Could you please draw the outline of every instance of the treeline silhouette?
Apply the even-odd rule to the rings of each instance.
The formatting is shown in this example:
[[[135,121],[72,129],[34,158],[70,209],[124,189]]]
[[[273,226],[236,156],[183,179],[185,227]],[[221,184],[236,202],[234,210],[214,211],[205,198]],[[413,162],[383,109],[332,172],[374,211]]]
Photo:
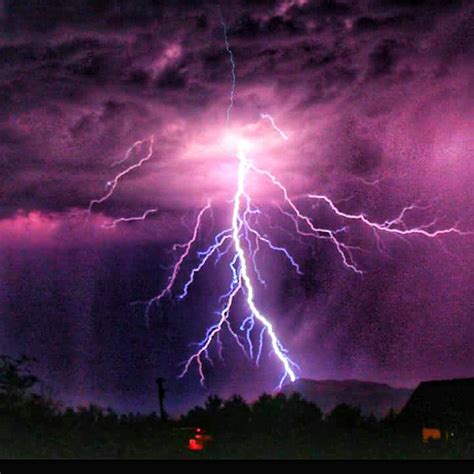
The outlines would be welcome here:
[[[410,434],[399,430],[396,415],[392,411],[386,418],[379,420],[372,416],[363,416],[359,408],[346,405],[338,405],[326,417],[316,405],[305,400],[297,393],[290,396],[264,394],[250,405],[238,394],[225,401],[217,396],[210,396],[203,407],[196,407],[180,418],[163,422],[154,414],[118,414],[109,408],[105,410],[95,405],[76,408],[65,408],[37,389],[39,380],[30,370],[32,359],[25,357],[15,358],[0,355],[0,458],[240,458],[305,458],[316,459],[339,458],[455,458],[462,455],[453,445],[445,443],[422,445],[419,432]],[[188,440],[197,426],[213,437],[202,452],[188,451]]]

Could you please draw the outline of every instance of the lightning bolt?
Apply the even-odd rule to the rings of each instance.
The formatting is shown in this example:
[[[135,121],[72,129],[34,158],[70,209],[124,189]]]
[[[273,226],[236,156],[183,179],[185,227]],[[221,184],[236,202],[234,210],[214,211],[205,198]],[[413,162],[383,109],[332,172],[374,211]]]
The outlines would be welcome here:
[[[225,47],[226,51],[229,56],[229,60],[231,67],[231,77],[232,79],[231,84],[231,88],[229,100],[229,104],[226,111],[226,123],[227,127],[229,126],[232,107],[233,109],[234,102],[236,83],[236,75],[235,71],[236,67],[234,59],[233,51],[231,50],[228,38],[227,26],[226,24],[219,5],[218,8],[220,18],[223,31]]]
[[[292,382],[297,378],[292,368],[293,363],[286,354],[275,333],[273,326],[269,321],[258,309],[255,304],[254,297],[254,290],[251,279],[249,275],[248,266],[244,249],[242,245],[239,233],[241,225],[240,208],[240,203],[244,194],[247,198],[245,191],[245,178],[250,170],[251,164],[247,158],[244,151],[243,146],[239,145],[237,155],[239,163],[237,191],[234,200],[234,204],[232,218],[233,238],[235,249],[237,253],[240,264],[240,272],[246,291],[246,300],[248,307],[255,318],[265,327],[266,331],[270,338],[273,351],[283,366],[284,370],[284,374],[279,385],[281,386],[287,375]],[[250,199],[247,199],[248,206]]]
[[[245,189],[245,180],[251,168],[251,163],[246,156],[244,143],[238,142],[237,147],[238,170],[237,179],[237,187],[233,202],[231,236],[235,253],[231,263],[232,272],[233,276],[228,293],[221,297],[225,302],[219,314],[219,321],[207,331],[206,336],[198,345],[198,350],[186,361],[181,377],[185,375],[194,360],[198,365],[201,383],[204,384],[203,358],[209,359],[209,348],[213,341],[224,327],[228,329],[241,349],[245,352],[245,348],[238,335],[234,332],[229,323],[230,310],[235,299],[239,292],[244,292],[246,304],[251,314],[239,328],[244,331],[247,324],[246,338],[249,348],[249,356],[253,357],[253,349],[250,334],[255,325],[255,320],[259,321],[269,338],[273,352],[282,366],[284,372],[279,384],[280,388],[287,377],[292,381],[296,380],[295,368],[296,364],[290,359],[278,338],[274,328],[269,320],[258,308],[255,301],[255,291],[250,274],[248,260],[243,242],[247,242],[247,247],[251,250],[251,241],[242,237],[242,233],[250,230],[257,241],[262,241],[268,244],[273,250],[282,251],[299,271],[298,265],[284,248],[276,247],[256,230],[250,227],[247,220],[252,211],[250,206],[251,200]],[[191,273],[193,274],[201,269],[217,247],[220,247],[229,236],[226,230],[218,241],[205,252],[200,264],[193,269]],[[258,353],[261,353],[263,342],[261,337]],[[187,284],[183,296],[185,296],[189,285]],[[192,281],[192,276],[188,282]]]
[[[121,217],[113,220],[109,223],[103,224],[103,227],[108,228],[112,228],[117,226],[118,224],[123,223],[141,221],[143,221],[151,214],[158,212],[158,209],[154,208],[152,208],[147,210],[141,215],[137,216],[125,217]]]
[[[131,145],[122,158],[114,162],[110,165],[110,167],[114,167],[119,165],[127,161],[128,161],[135,149],[137,149],[139,146],[144,144],[148,140],[144,139],[146,140],[138,140],[132,145]]]
[[[174,266],[170,277],[169,277],[167,285],[163,288],[161,292],[146,303],[146,319],[149,320],[149,313],[153,305],[159,303],[163,298],[171,293],[172,288],[173,288],[182,265],[185,260],[189,255],[193,245],[197,240],[202,219],[205,212],[209,210],[211,206],[210,200],[200,211],[199,210],[191,238],[183,244],[175,244],[173,249],[175,250],[179,248],[183,250],[178,260]]]
[[[110,198],[112,197],[120,181],[130,173],[136,169],[140,168],[145,163],[153,156],[154,137],[152,135],[148,140],[138,141],[133,144],[127,151],[123,160],[120,160],[114,164],[121,163],[128,159],[132,151],[138,146],[146,142],[149,142],[148,153],[136,163],[131,165],[116,175],[106,183],[106,191],[101,197],[91,200],[88,207],[88,213],[90,214],[94,205],[102,204]]]
[[[288,136],[277,126],[275,121],[273,117],[271,115],[263,113],[260,113],[260,117],[265,120],[265,119],[269,121],[274,130],[280,135],[282,139],[287,140],[288,140]]]
[[[396,216],[383,222],[373,220],[363,213],[347,213],[327,195],[313,193],[295,198],[291,197],[283,182],[268,170],[257,167],[248,156],[248,149],[246,141],[237,137],[234,144],[237,169],[235,192],[233,196],[230,226],[215,234],[210,244],[202,248],[202,238],[200,230],[212,208],[210,199],[197,213],[190,237],[186,242],[175,244],[172,249],[179,254],[165,285],[152,299],[135,303],[145,305],[145,315],[148,323],[151,310],[165,299],[175,295],[178,300],[183,300],[187,297],[197,275],[213,262],[217,265],[226,261],[229,279],[227,289],[218,299],[215,322],[209,326],[202,340],[195,344],[196,349],[184,363],[179,377],[185,376],[193,365],[197,366],[201,384],[205,384],[205,364],[214,365],[210,351],[215,347],[219,358],[223,357],[222,331],[226,330],[245,355],[259,365],[266,340],[281,369],[280,388],[285,380],[296,381],[298,366],[290,357],[279,338],[274,325],[257,305],[257,289],[259,284],[265,287],[265,280],[257,264],[257,256],[263,244],[284,258],[297,274],[302,274],[299,264],[289,250],[284,246],[275,244],[269,235],[262,231],[261,217],[267,218],[270,229],[279,229],[298,242],[304,243],[306,239],[322,240],[333,246],[345,268],[358,274],[364,273],[356,261],[355,252],[363,249],[347,243],[346,237],[353,225],[360,224],[372,230],[380,250],[384,234],[392,235],[405,240],[413,235],[433,240],[449,234],[466,235],[472,233],[459,230],[458,225],[445,228],[437,228],[437,219],[415,227],[408,226],[405,221],[407,214],[423,207],[414,204],[407,206]],[[246,184],[250,174],[268,181],[279,194],[282,201],[275,204],[282,217],[295,228],[291,233],[284,227],[272,226],[270,218],[253,201]],[[314,224],[313,219],[302,211],[298,201],[302,198],[325,205],[339,224],[331,228]],[[219,6],[219,14],[223,31],[225,47],[231,67],[231,87],[226,114],[226,129],[229,129],[236,88],[236,66],[233,53],[230,47],[227,27]],[[116,175],[108,184],[108,189],[100,198],[92,200],[89,205],[89,213],[95,204],[101,204],[112,196],[121,179],[150,159],[153,153],[153,138],[149,138],[149,151],[145,157]],[[151,214],[158,211],[153,208],[138,216],[121,217],[109,223],[105,227],[114,227],[121,223],[145,220]],[[236,330],[233,324],[233,308],[237,298],[242,298],[246,307],[245,317],[241,318]],[[290,138],[277,124],[273,116],[267,113],[260,113],[260,120],[269,122],[272,128],[286,143]],[[148,141],[136,141],[127,151],[123,159],[113,165],[120,164],[128,160],[135,149]],[[187,275],[183,281],[182,272]]]

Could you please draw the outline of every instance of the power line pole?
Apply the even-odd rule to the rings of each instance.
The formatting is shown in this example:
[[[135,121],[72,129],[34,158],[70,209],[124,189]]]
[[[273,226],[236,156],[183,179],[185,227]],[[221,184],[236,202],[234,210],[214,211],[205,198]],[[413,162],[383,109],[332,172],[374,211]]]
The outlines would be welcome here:
[[[166,421],[167,419],[167,415],[164,408],[164,401],[165,395],[166,389],[165,391],[164,385],[165,379],[161,377],[158,377],[155,382],[156,382],[158,390],[159,405],[160,413],[160,418],[162,422]]]

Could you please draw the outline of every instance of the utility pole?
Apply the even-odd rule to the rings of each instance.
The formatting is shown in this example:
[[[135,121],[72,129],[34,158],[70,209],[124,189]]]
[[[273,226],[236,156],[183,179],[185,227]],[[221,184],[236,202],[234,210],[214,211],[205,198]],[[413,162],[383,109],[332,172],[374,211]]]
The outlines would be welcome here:
[[[167,417],[166,413],[164,409],[164,401],[165,395],[166,389],[165,391],[164,385],[165,379],[161,377],[158,377],[155,382],[156,382],[158,390],[159,405],[160,411],[160,418],[162,422],[166,421]]]

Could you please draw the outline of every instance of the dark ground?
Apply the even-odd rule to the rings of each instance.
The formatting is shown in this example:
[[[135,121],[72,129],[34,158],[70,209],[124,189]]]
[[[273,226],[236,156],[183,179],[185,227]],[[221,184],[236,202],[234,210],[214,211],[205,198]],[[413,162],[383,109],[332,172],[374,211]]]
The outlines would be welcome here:
[[[410,430],[401,425],[393,412],[383,419],[362,415],[360,409],[343,404],[337,406],[325,417],[315,404],[306,401],[299,394],[271,396],[264,394],[254,403],[248,404],[237,395],[225,401],[216,396],[209,397],[204,407],[196,407],[178,420],[160,421],[156,415],[120,414],[92,405],[86,408],[64,409],[46,396],[34,392],[34,387],[38,385],[38,379],[28,371],[28,359],[14,359],[4,356],[0,360],[0,459],[48,458],[101,459],[108,458],[131,459],[200,459],[204,458],[285,459],[425,459],[436,458],[449,459],[472,458],[472,433],[459,431],[456,438],[439,442],[422,443],[419,429]],[[213,438],[202,451],[195,452],[188,450],[188,441],[198,427]]]

